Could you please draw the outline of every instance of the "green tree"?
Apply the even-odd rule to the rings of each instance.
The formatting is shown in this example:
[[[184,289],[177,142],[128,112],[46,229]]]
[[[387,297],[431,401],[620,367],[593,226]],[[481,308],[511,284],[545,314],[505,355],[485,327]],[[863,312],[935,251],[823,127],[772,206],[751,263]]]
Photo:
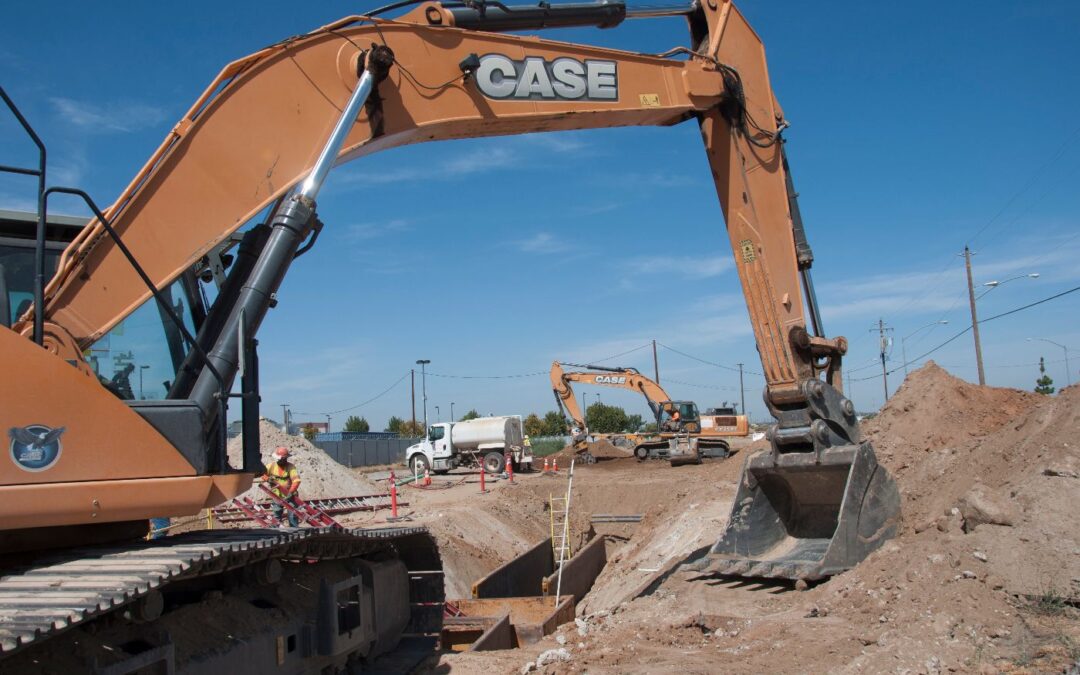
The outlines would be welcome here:
[[[385,431],[395,433],[401,434],[401,431],[404,420],[396,416],[392,416],[388,421]]]
[[[623,431],[630,432],[636,432],[643,426],[644,420],[640,414],[627,415],[627,423]]]
[[[310,442],[314,440],[315,436],[318,432],[316,427],[310,423],[305,423],[302,428],[302,433],[306,440]]]
[[[1035,392],[1046,395],[1053,394],[1055,390],[1052,378],[1046,374],[1045,366],[1043,357],[1040,358],[1039,368],[1041,375],[1036,381]]]
[[[410,420],[401,422],[399,434],[403,437],[410,438],[419,438],[424,436],[425,434],[422,421],[418,421],[414,422]]]
[[[471,409],[463,415],[458,421],[465,421],[479,418],[481,416],[475,409]]]
[[[366,433],[370,431],[370,426],[366,419],[362,417],[349,416],[346,421],[342,431],[349,432],[353,432]]]
[[[590,432],[595,433],[617,433],[622,431],[628,426],[628,417],[623,408],[616,406],[611,406],[598,402],[588,406],[586,413],[586,423]]]
[[[542,433],[539,435],[546,436],[563,436],[568,432],[567,423],[562,414],[556,411],[548,411],[543,419]]]
[[[533,413],[524,418],[524,427],[525,433],[531,437],[541,436],[543,434],[544,426],[544,422],[537,414]]]

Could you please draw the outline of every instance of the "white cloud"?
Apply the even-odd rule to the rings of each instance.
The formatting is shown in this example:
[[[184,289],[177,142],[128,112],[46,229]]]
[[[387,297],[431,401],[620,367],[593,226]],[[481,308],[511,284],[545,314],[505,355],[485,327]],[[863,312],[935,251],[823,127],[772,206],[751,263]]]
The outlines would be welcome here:
[[[408,231],[411,227],[410,221],[406,219],[393,219],[385,222],[375,223],[368,222],[349,225],[345,227],[344,232],[345,239],[353,242],[370,240],[390,234],[398,232]]]
[[[538,233],[526,239],[513,242],[513,245],[521,251],[527,253],[551,254],[562,253],[570,250],[571,246],[565,241],[556,237],[548,232],[538,232]]]
[[[161,124],[166,119],[164,110],[155,106],[128,102],[122,102],[102,106],[63,97],[54,97],[50,100],[59,115],[72,125],[89,132],[104,133],[118,132],[123,133],[136,131]]]
[[[630,261],[627,266],[635,275],[644,274],[659,274],[676,276],[687,279],[704,279],[719,276],[734,266],[731,256],[719,255],[721,256],[650,256],[637,258]]]

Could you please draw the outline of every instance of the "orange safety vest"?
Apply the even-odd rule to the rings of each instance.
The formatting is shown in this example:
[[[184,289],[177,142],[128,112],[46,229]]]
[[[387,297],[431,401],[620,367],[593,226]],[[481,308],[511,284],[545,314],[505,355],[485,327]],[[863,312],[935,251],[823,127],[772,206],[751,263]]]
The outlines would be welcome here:
[[[277,495],[282,498],[286,498],[287,494],[295,492],[300,483],[300,478],[297,470],[293,464],[286,462],[284,467],[275,462],[266,465],[264,477],[269,481],[271,490]]]

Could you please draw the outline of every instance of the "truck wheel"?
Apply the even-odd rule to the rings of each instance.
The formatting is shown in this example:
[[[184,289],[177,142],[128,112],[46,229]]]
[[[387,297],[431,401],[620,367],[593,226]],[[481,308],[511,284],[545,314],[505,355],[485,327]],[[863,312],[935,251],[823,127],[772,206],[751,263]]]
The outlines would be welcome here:
[[[639,461],[643,461],[648,459],[649,453],[649,449],[644,446],[637,446],[634,450],[634,454]]]
[[[411,468],[415,476],[416,474],[422,475],[426,470],[430,468],[426,456],[418,453],[413,456],[411,460]]]
[[[485,472],[490,475],[502,473],[504,466],[504,457],[501,453],[495,452],[490,452],[483,457],[483,464]]]

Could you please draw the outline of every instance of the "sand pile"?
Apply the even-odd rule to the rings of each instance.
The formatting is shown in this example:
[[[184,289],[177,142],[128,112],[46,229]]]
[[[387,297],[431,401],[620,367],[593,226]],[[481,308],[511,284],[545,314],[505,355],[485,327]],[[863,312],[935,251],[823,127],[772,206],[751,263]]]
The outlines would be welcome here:
[[[301,477],[300,496],[306,499],[332,497],[359,496],[385,493],[385,489],[352,472],[301,436],[291,436],[284,433],[272,424],[262,419],[260,423],[260,445],[263,464],[270,463],[273,450],[280,446],[288,447],[292,454],[290,461],[296,465]],[[229,441],[228,450],[230,463],[238,467],[242,460],[242,435]],[[261,499],[265,495],[256,487],[244,495]]]

